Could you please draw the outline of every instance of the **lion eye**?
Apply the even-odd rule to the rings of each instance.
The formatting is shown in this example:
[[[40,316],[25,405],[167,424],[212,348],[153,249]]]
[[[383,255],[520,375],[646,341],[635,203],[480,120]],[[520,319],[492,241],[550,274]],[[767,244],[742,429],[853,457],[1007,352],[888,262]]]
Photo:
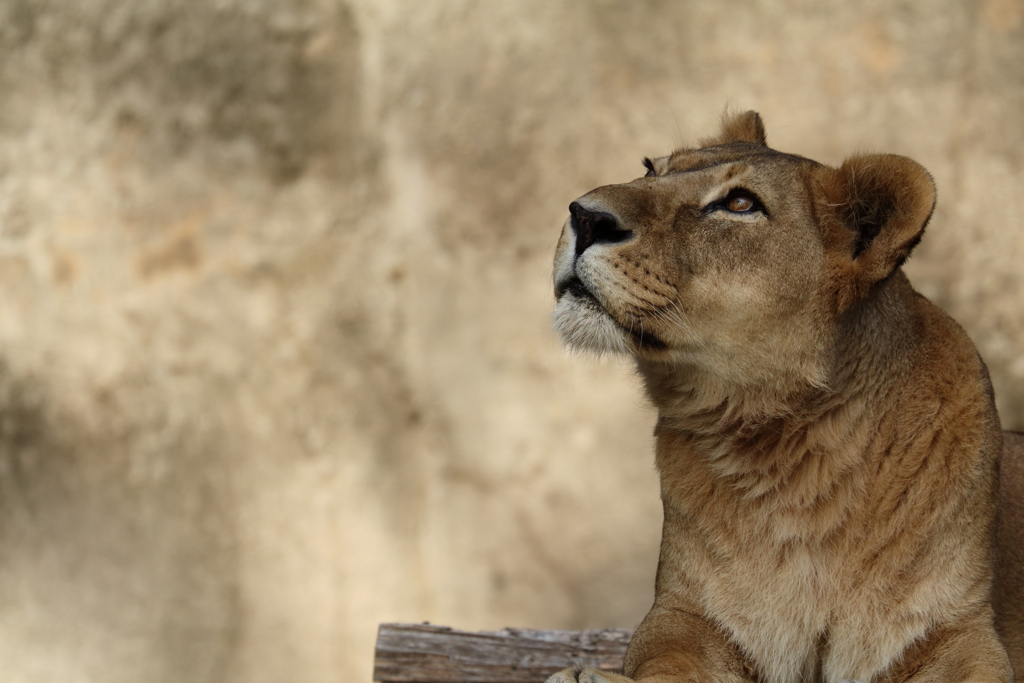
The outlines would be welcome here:
[[[755,194],[747,189],[735,188],[724,197],[714,201],[704,207],[703,211],[709,214],[716,211],[725,211],[736,214],[748,214],[761,213],[768,217],[768,212]]]
[[[751,214],[760,212],[767,215],[767,211],[756,195],[749,191],[741,188],[736,188],[729,192],[725,197],[713,202],[704,208],[704,212],[709,213],[714,211],[723,210],[737,214]]]
[[[745,195],[738,195],[730,198],[726,206],[727,210],[737,213],[744,213],[752,211],[755,206],[755,200],[749,196]]]

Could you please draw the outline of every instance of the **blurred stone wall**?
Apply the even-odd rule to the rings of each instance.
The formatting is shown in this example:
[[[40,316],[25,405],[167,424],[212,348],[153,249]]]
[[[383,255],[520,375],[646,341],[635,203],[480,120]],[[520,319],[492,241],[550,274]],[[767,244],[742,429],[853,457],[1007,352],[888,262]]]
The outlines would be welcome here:
[[[569,201],[594,186],[641,176],[640,160],[711,132],[725,104],[762,111],[774,146],[834,164],[857,149],[912,155],[932,171],[940,188],[938,213],[908,270],[919,288],[964,323],[991,365],[1005,425],[1024,429],[1024,0],[939,0],[935,2],[564,0],[139,0],[0,0],[0,679],[15,682],[175,682],[368,681],[377,622],[426,620],[468,628],[633,626],[649,607],[661,516],[649,442],[653,420],[627,364],[566,355],[549,331],[549,259]]]

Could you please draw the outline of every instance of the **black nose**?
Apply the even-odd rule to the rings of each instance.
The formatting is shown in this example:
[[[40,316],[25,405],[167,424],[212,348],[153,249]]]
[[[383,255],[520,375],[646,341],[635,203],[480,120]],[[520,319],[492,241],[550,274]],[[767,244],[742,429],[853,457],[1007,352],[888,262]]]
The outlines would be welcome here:
[[[576,235],[575,250],[577,257],[593,244],[602,242],[611,243],[619,242],[629,239],[632,235],[632,231],[623,229],[616,217],[609,213],[587,209],[575,201],[570,204],[569,209],[572,219],[571,224]]]

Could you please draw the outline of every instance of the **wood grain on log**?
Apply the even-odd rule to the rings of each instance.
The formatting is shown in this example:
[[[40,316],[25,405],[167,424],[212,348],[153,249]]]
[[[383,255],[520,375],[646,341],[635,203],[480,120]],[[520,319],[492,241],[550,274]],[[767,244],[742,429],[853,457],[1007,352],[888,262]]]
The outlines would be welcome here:
[[[633,632],[625,630],[551,631],[522,629],[506,629],[496,632],[467,632],[426,624],[382,624],[379,629],[375,655],[374,680],[384,683],[541,683],[553,672],[576,665],[584,665],[610,671],[621,671],[625,649]]]

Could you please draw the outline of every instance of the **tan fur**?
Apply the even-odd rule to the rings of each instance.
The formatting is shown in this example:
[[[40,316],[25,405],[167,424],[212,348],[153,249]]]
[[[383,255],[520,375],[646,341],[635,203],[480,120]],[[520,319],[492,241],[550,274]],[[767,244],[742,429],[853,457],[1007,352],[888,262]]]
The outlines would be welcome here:
[[[996,534],[997,556],[993,600],[996,610],[996,628],[1009,652],[1016,671],[1024,677],[1024,532],[1024,438],[1024,434],[1005,432],[1004,437],[1004,447],[1001,471],[999,506],[999,517]]]
[[[665,518],[654,605],[629,645],[625,673],[637,681],[760,681],[774,683],[861,681],[1009,681],[1024,665],[1024,437],[1008,435],[998,538],[994,620],[992,605],[993,545],[1002,440],[986,368],[962,328],[913,290],[900,267],[918,241],[935,203],[933,180],[918,163],[893,155],[858,155],[833,168],[767,148],[761,117],[751,112],[726,119],[720,134],[696,149],[684,149],[651,162],[648,177],[595,190],[574,202],[555,255],[556,329],[576,349],[633,354],[659,417],[655,434]],[[566,670],[552,682],[619,680],[594,670]]]

